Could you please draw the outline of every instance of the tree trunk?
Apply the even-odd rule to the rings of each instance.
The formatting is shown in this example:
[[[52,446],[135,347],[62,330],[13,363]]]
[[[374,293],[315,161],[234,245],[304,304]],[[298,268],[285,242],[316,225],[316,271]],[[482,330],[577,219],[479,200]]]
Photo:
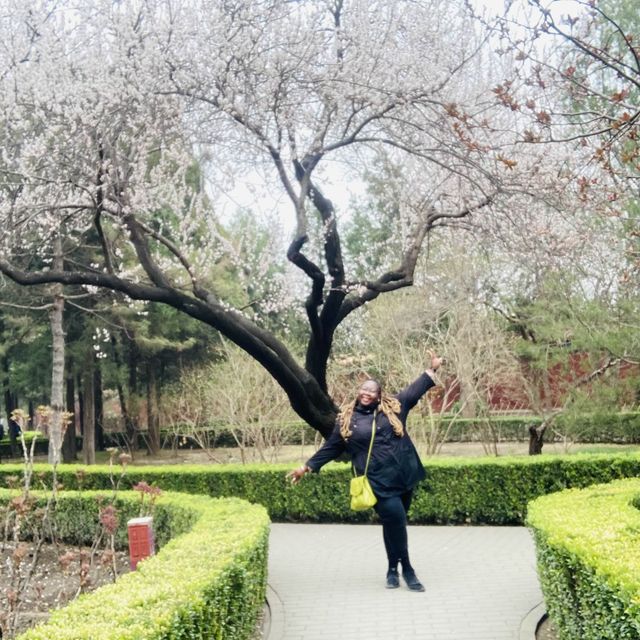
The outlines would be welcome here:
[[[28,399],[28,413],[29,417],[28,428],[33,428],[36,423],[35,418],[36,412],[36,408],[33,399]],[[44,434],[48,436],[48,432]]]
[[[94,396],[95,418],[96,440],[96,449],[102,452],[105,448],[104,431],[104,414],[103,399],[102,376],[101,368],[99,362],[97,362],[94,371]]]
[[[80,430],[80,434],[84,437],[84,404],[83,381],[83,377],[81,373],[78,373],[77,377],[78,401],[78,414]]]
[[[529,426],[529,455],[537,455],[541,454],[544,442],[544,435],[547,425],[545,420],[540,426],[532,425]]]
[[[116,337],[112,333],[111,338],[112,353],[116,367],[116,386],[121,415],[125,428],[125,432],[128,434],[131,428],[127,405],[124,388],[121,379],[121,375],[122,361],[120,349],[120,345]]]
[[[53,289],[54,300],[50,313],[50,321],[52,337],[52,372],[51,395],[51,413],[49,429],[48,463],[57,465],[61,460],[61,453],[64,431],[63,413],[65,409],[64,398],[64,388],[65,340],[63,324],[64,299],[63,294],[63,288],[61,284],[54,284]],[[54,269],[62,270],[63,266],[61,237],[57,235],[54,240]]]
[[[83,428],[83,462],[86,464],[95,464],[95,409],[94,402],[95,398],[93,362],[93,354],[91,354],[91,360],[87,368],[83,374]]]
[[[65,432],[62,445],[62,459],[64,463],[70,463],[77,460],[76,429],[76,425],[77,419],[75,407],[75,387],[73,374],[68,373],[66,384],[66,410],[71,416],[69,424]],[[67,369],[71,369],[71,363],[69,360]]]
[[[147,365],[147,414],[148,436],[148,450],[151,455],[157,455],[160,450],[160,433],[159,428],[157,380],[155,375],[156,367],[156,363],[150,360]]]
[[[3,382],[3,392],[7,423],[7,431],[9,435],[10,443],[11,457],[19,456],[19,450],[17,436],[17,432],[12,427],[11,413],[17,408],[18,401],[16,395],[11,392],[9,362],[6,356],[2,358]]]
[[[126,422],[127,439],[132,453],[138,449],[138,438],[140,415],[138,389],[138,373],[137,368],[139,356],[135,341],[135,337],[132,335],[129,343],[127,363],[128,369],[128,397],[127,410],[126,414],[128,418]]]

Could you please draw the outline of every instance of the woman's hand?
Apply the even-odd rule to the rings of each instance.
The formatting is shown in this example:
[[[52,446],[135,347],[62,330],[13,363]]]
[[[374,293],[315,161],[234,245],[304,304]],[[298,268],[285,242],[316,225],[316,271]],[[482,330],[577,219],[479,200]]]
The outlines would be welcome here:
[[[302,466],[288,473],[287,473],[286,477],[290,480],[292,484],[297,484],[305,474],[312,470],[306,465],[302,465]]]
[[[428,351],[431,359],[430,367],[425,370],[426,374],[434,380],[436,372],[442,365],[445,359],[437,355],[432,351]]]
[[[442,365],[444,361],[443,357],[436,356],[435,354],[431,353],[431,365],[430,367],[434,372],[438,370]]]

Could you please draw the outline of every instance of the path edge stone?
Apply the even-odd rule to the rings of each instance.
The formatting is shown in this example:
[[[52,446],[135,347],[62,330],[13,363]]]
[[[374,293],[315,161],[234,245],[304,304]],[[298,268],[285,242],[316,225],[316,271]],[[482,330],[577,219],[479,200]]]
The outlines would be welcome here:
[[[518,636],[519,640],[535,640],[537,630],[539,626],[547,616],[545,602],[541,602],[528,612],[521,622]]]

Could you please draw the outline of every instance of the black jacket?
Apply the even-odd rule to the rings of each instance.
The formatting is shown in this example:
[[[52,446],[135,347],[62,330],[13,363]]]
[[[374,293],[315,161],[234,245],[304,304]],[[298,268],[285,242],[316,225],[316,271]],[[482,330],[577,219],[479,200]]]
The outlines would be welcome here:
[[[351,425],[352,435],[345,442],[340,433],[340,423],[337,423],[331,435],[321,448],[305,463],[313,472],[318,472],[322,466],[346,452],[350,455],[354,467],[358,475],[363,475],[371,438],[371,431],[374,415],[376,420],[376,431],[372,453],[367,474],[373,490],[378,497],[389,497],[402,494],[414,488],[426,475],[414,445],[406,429],[406,420],[408,413],[418,401],[435,384],[428,374],[424,373],[411,384],[396,395],[401,405],[399,417],[405,429],[404,436],[400,437],[396,436],[387,417],[375,407],[361,407],[358,403],[354,411]]]

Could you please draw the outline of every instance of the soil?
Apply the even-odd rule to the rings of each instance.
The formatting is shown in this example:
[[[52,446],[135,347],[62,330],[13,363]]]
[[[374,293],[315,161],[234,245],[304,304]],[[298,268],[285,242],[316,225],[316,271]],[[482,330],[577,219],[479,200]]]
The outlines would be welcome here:
[[[80,592],[81,575],[89,564],[91,549],[65,545],[43,544],[39,551],[36,565],[26,587],[19,596],[18,614],[15,636],[27,629],[48,619],[50,610],[64,606],[76,597]],[[4,617],[9,609],[8,602],[13,590],[11,586],[11,569],[17,557],[23,557],[17,568],[23,582],[31,569],[35,547],[32,543],[21,543],[17,554],[15,544],[9,543],[0,547],[0,560],[2,564],[2,571],[0,575],[0,618]],[[81,592],[89,592],[103,585],[114,581],[112,565],[109,558],[99,551],[95,554],[91,567],[83,580],[84,586]],[[116,551],[115,560],[117,575],[121,575],[129,571],[128,553]],[[8,639],[13,635],[0,633],[0,637]],[[0,620],[1,626],[4,632],[6,621]]]
[[[545,618],[538,628],[536,632],[536,640],[558,640],[558,636],[556,631],[549,619]]]

